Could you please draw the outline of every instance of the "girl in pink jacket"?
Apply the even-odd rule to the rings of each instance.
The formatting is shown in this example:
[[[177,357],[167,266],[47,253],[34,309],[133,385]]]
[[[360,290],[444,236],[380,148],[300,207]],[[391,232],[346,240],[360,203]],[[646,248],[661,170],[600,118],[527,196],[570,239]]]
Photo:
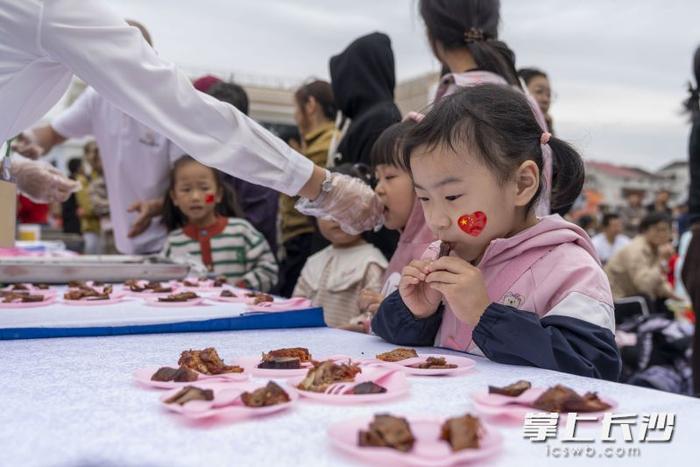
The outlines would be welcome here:
[[[541,129],[524,94],[503,85],[484,84],[463,89],[440,101],[403,139],[404,164],[411,171],[416,193],[431,231],[441,243],[428,248],[422,260],[414,260],[403,269],[399,289],[384,300],[372,322],[372,330],[386,340],[403,345],[436,345],[462,351],[480,353],[500,363],[529,365],[612,380],[619,377],[620,361],[614,338],[614,312],[609,284],[588,237],[581,229],[555,215],[536,217],[535,206],[546,189],[541,173],[548,164],[554,169],[550,183],[552,212],[567,211],[582,189],[584,174],[582,159],[572,147]]]

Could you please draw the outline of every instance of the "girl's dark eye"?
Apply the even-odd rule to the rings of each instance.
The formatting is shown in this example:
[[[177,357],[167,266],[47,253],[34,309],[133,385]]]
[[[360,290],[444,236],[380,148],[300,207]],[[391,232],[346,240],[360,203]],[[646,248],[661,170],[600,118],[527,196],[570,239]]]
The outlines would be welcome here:
[[[427,202],[429,199],[425,197],[418,197],[418,200],[422,202]]]
[[[387,176],[386,175],[385,180],[390,180],[396,178],[396,176],[392,175],[391,176]]]
[[[449,201],[453,201],[460,198],[462,196],[461,194],[459,195],[446,196],[445,199]]]

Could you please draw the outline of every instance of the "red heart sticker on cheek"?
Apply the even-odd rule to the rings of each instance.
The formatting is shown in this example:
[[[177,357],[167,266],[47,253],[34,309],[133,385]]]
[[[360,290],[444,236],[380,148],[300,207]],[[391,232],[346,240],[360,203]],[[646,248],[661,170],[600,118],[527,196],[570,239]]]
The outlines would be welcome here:
[[[205,198],[205,203],[208,204],[213,204],[215,201],[215,195],[213,194],[207,194]]]
[[[487,217],[485,213],[480,211],[473,212],[475,213],[460,216],[458,220],[458,224],[459,228],[469,235],[474,236],[474,237],[479,236],[484,229],[486,225],[487,221]]]

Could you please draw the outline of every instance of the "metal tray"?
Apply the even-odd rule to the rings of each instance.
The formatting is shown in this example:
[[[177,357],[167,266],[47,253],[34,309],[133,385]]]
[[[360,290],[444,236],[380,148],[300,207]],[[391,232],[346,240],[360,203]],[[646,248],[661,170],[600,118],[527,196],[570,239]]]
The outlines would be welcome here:
[[[185,278],[189,272],[191,265],[178,263],[166,258],[158,256],[96,255],[84,255],[72,257],[0,257],[0,283],[34,282],[59,284],[71,281],[82,281],[91,280],[105,282],[122,282],[132,278],[160,281]]]

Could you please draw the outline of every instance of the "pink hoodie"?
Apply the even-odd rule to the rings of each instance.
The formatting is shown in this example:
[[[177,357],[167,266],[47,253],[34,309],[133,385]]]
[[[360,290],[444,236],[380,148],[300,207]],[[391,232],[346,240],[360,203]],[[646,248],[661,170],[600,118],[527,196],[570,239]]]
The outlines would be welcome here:
[[[591,322],[614,331],[613,299],[607,278],[599,263],[595,250],[587,234],[579,227],[562,219],[559,215],[551,215],[541,219],[536,225],[521,232],[512,237],[493,240],[487,248],[478,266],[486,282],[489,299],[493,302],[511,306],[518,309],[533,312],[542,317],[546,315],[564,315]],[[458,320],[447,304],[436,340],[437,345],[463,351],[478,351],[478,347],[471,342],[472,327]]]
[[[398,288],[402,270],[413,259],[420,258],[422,254],[431,243],[435,241],[435,237],[425,222],[425,217],[420,203],[416,199],[406,225],[401,233],[397,247],[389,263],[384,275],[384,282],[382,294],[386,297]]]
[[[382,293],[385,297],[397,289],[402,269],[412,260],[420,257],[427,247],[435,238],[426,223],[420,203],[414,201],[414,206],[406,225],[401,235],[396,249],[385,272]],[[483,84],[496,84],[508,86],[507,80],[492,72],[476,70],[458,74],[450,73],[442,77],[435,97],[435,101],[454,93],[461,88]],[[546,130],[546,123],[543,115],[534,99],[528,96],[529,101],[535,117],[542,128]],[[537,216],[544,216],[549,214],[549,203],[548,196],[543,195],[537,204],[536,211]],[[551,173],[551,163],[544,168],[546,173]],[[548,180],[549,176],[545,175],[544,180]]]

